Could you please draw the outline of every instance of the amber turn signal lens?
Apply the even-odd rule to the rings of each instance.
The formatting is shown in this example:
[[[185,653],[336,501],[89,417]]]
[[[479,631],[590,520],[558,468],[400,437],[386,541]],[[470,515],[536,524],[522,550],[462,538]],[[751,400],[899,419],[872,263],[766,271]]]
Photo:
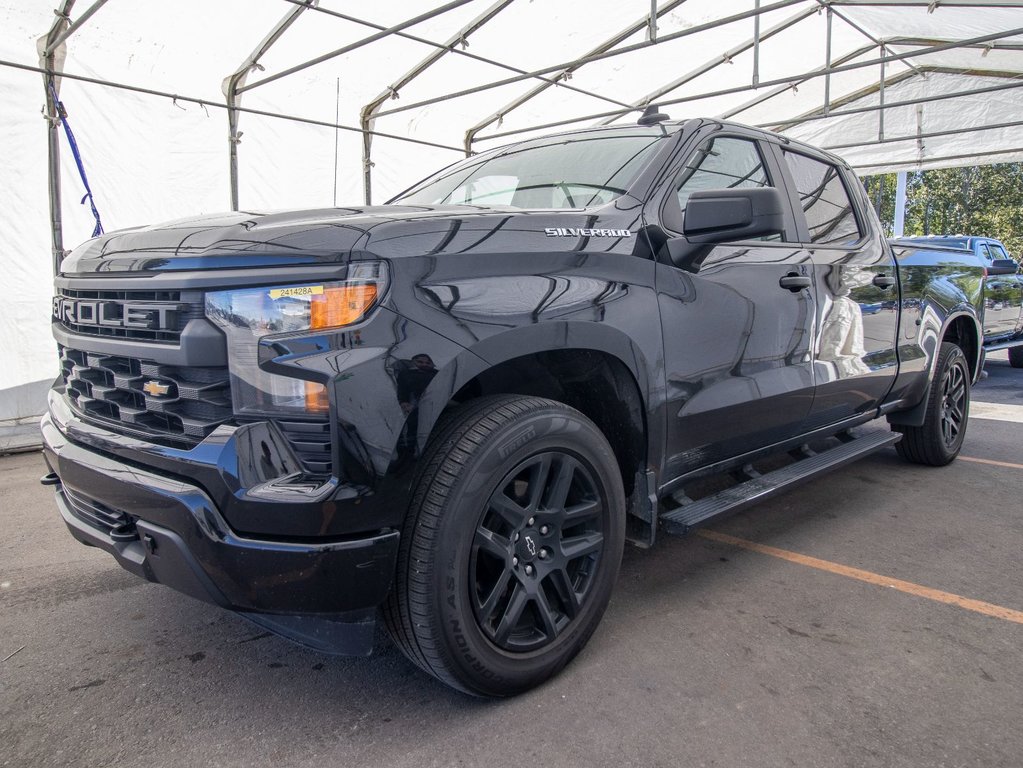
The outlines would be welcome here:
[[[305,409],[310,412],[319,413],[326,413],[329,409],[329,402],[326,387],[321,384],[307,381],[305,384]]]
[[[322,294],[312,296],[310,304],[310,329],[339,327],[351,324],[360,319],[375,301],[377,294],[377,286],[373,284],[349,285],[326,288]]]

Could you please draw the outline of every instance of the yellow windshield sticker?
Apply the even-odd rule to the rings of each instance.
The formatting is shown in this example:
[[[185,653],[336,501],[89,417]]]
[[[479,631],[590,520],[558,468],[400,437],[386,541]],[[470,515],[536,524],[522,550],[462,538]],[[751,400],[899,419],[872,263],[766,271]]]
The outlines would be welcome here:
[[[301,286],[273,289],[269,291],[269,297],[274,300],[286,297],[298,297],[316,295],[322,295],[324,291],[323,285],[318,285],[314,286]]]

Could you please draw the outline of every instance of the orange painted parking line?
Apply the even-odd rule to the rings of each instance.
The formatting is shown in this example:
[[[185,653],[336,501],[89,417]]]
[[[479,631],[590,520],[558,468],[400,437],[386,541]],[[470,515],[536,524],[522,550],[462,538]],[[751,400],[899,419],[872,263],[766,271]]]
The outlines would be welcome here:
[[[1023,612],[954,594],[828,561],[742,539],[712,530],[697,530],[697,534],[704,538],[775,557],[788,561],[876,585],[895,589],[905,593],[958,607],[992,617],[1023,624]]]
[[[1023,469],[1023,464],[1013,463],[994,460],[963,456],[959,455],[958,459],[964,461],[1003,467],[1019,469]]]

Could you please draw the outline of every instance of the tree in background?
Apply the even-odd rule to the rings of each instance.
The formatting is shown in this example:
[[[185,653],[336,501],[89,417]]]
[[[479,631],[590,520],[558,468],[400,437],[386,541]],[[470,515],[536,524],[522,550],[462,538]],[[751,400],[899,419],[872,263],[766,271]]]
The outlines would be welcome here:
[[[909,172],[907,176],[907,204],[904,229],[906,235],[953,235],[957,234],[992,237],[1004,241],[1011,255],[1017,258],[1023,257],[1023,163],[1002,164]],[[866,176],[863,180],[887,233],[891,235],[896,184],[896,174]]]

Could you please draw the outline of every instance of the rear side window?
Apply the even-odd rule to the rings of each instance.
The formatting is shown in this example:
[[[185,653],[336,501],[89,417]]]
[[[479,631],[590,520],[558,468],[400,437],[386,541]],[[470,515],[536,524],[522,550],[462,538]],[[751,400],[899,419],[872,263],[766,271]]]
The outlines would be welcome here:
[[[979,255],[987,261],[991,262],[994,257],[990,248],[987,243],[979,243]]]
[[[861,235],[849,194],[836,167],[801,154],[785,151],[784,157],[795,184],[801,206],[805,215],[811,242],[821,244],[850,245],[856,242]]]

